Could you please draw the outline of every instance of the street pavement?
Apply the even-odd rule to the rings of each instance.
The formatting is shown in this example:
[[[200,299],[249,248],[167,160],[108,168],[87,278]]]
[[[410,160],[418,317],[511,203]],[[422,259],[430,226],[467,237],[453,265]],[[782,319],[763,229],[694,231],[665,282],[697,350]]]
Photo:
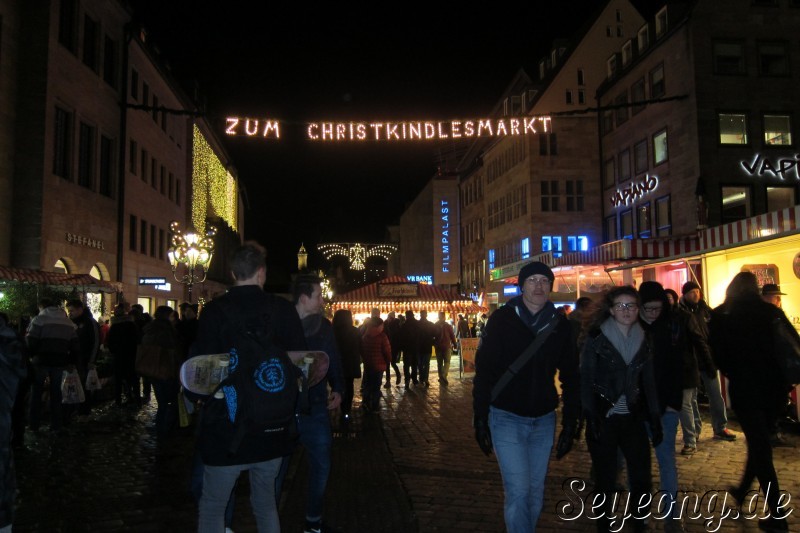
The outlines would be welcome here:
[[[345,532],[503,532],[503,488],[495,458],[483,456],[474,440],[471,422],[471,380],[451,371],[447,388],[438,384],[433,360],[430,388],[393,386],[385,390],[379,413],[363,413],[357,393],[351,427],[342,429],[334,420],[333,465],[325,501],[324,522]],[[193,443],[190,427],[166,439],[157,439],[152,429],[156,401],[138,412],[102,403],[87,421],[75,422],[65,434],[52,435],[47,431],[26,434],[25,448],[16,455],[19,496],[14,532],[73,532],[91,531],[182,532],[196,531],[196,506],[188,490]],[[732,502],[723,507],[724,489],[735,483],[744,469],[745,441],[734,419],[729,426],[740,434],[735,443],[710,439],[710,420],[704,411],[704,429],[695,456],[680,456],[680,431],[676,447],[680,491],[695,508],[685,520],[687,531],[758,531],[756,519],[732,518]],[[544,508],[538,532],[592,531],[596,523],[579,510],[581,497],[588,495],[591,463],[585,442],[581,439],[563,460],[552,460],[547,477]],[[280,503],[282,532],[302,532],[305,483],[308,471],[302,448],[293,457]],[[797,448],[776,448],[775,462],[781,484],[790,497],[800,496],[800,458]],[[255,531],[246,477],[238,483],[234,532]],[[789,518],[789,531],[800,531],[800,520],[794,512]],[[649,527],[656,532],[664,529],[664,521],[652,519]],[[800,445],[800,439],[790,432],[787,440]],[[657,487],[657,466],[653,457],[653,480]],[[577,491],[583,479],[587,490]],[[762,512],[763,498],[756,502]],[[459,368],[456,357],[451,368]],[[633,528],[627,521],[624,531]]]

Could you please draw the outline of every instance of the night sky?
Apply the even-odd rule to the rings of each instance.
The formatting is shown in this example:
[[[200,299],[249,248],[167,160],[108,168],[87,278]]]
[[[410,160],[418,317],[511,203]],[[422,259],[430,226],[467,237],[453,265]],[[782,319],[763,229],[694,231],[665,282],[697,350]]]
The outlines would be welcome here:
[[[547,53],[554,38],[571,36],[598,9],[599,1],[496,3],[489,9],[473,9],[461,3],[459,12],[430,6],[416,10],[404,4],[376,4],[358,9],[339,4],[322,8],[297,2],[298,7],[265,7],[265,3],[235,1],[210,3],[184,0],[131,0],[136,19],[148,29],[148,41],[158,47],[185,88],[195,80],[207,99],[207,112],[232,157],[246,193],[245,238],[257,239],[267,247],[269,270],[274,280],[286,277],[296,266],[296,252],[302,241],[310,252],[321,242],[383,242],[386,226],[397,222],[403,210],[435,172],[440,145],[422,142],[393,144],[321,145],[304,140],[304,122],[328,120],[442,120],[487,116],[520,67],[533,76],[539,59]],[[224,136],[224,118],[231,115],[278,118],[287,128],[279,141]],[[321,257],[311,254],[312,266],[321,267]]]

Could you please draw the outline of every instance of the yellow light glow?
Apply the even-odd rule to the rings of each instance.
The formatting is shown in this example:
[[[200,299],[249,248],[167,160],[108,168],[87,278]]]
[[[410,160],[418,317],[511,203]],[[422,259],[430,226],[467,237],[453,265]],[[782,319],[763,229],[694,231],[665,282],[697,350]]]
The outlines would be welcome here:
[[[235,179],[228,171],[219,159],[196,125],[194,125],[193,149],[192,202],[192,224],[198,232],[204,232],[209,206],[215,215],[225,221],[232,230],[238,231],[238,187]]]
[[[375,256],[388,260],[393,253],[397,251],[397,246],[393,245],[363,245],[359,243],[344,243],[340,244],[324,244],[318,245],[318,250],[323,253],[324,257],[328,260],[337,255],[343,256],[348,258],[350,263],[350,268],[354,270],[365,270],[365,263],[367,258]]]

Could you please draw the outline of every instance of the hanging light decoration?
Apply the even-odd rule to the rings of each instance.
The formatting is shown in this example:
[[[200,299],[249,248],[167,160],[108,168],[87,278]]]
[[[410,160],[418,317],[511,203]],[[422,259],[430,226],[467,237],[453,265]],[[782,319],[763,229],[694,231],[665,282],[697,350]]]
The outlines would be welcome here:
[[[397,246],[393,245],[379,244],[343,243],[330,244],[320,244],[317,248],[324,256],[328,260],[337,255],[348,257],[351,270],[365,270],[366,266],[366,259],[370,257],[381,257],[386,260],[389,260],[393,253],[397,251]]]

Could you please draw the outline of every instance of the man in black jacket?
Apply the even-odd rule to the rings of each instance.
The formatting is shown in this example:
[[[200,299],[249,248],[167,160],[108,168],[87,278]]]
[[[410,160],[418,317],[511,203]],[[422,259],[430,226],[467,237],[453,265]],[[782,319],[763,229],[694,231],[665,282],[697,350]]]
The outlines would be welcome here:
[[[476,372],[473,392],[474,422],[478,444],[485,454],[490,455],[494,443],[505,491],[504,513],[507,530],[511,533],[534,531],[543,505],[544,483],[555,433],[556,412],[559,400],[555,384],[555,374],[558,369],[562,388],[564,405],[562,427],[557,446],[557,458],[563,457],[571,448],[580,409],[580,386],[578,355],[571,337],[571,327],[566,317],[559,315],[549,297],[555,277],[548,266],[540,262],[532,262],[522,268],[517,279],[521,293],[491,315],[483,332],[476,356]],[[549,335],[536,352],[501,390],[494,390],[508,369],[543,331],[549,331]]]

